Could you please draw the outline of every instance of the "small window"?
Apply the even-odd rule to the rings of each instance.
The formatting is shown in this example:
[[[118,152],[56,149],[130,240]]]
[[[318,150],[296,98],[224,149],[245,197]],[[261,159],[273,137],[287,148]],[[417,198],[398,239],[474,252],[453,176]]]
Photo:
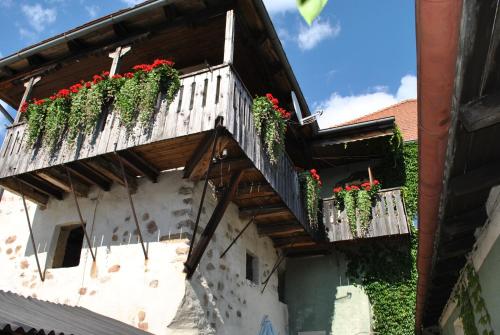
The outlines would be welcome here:
[[[256,284],[260,283],[259,282],[258,277],[259,277],[258,270],[258,261],[257,257],[252,254],[248,252],[246,254],[246,279]]]
[[[83,244],[84,232],[81,225],[71,225],[69,226],[61,226],[60,229],[52,264],[52,268],[57,268],[74,267],[79,265],[80,261],[81,252]]]

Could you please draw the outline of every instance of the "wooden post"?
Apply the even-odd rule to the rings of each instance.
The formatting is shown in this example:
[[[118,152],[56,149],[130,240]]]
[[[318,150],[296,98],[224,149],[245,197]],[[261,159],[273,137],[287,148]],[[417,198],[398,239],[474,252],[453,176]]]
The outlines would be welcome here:
[[[372,167],[368,166],[368,172],[370,184],[370,186],[373,186],[373,177],[372,173],[371,168]]]
[[[121,46],[116,48],[114,52],[110,53],[109,52],[109,57],[113,59],[110,71],[110,77],[111,77],[116,74],[119,70],[120,62],[120,58],[130,51],[132,47],[128,46]]]
[[[224,64],[232,64],[234,57],[234,49],[235,27],[235,17],[234,10],[228,10],[226,16],[225,38],[224,49],[224,59],[223,57]]]
[[[28,101],[32,92],[34,85],[40,81],[41,77],[39,76],[37,77],[32,77],[24,84],[25,88],[25,92],[24,93],[21,101],[15,118],[14,123],[15,124],[19,123],[21,116],[21,109],[24,104],[24,103]]]

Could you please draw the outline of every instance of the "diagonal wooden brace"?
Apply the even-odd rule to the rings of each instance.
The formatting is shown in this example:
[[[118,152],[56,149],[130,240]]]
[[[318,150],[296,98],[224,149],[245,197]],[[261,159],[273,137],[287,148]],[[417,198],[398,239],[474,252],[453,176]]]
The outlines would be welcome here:
[[[200,240],[193,250],[185,263],[185,271],[187,274],[187,279],[190,279],[194,273],[201,259],[225,212],[229,204],[236,193],[239,184],[245,172],[245,170],[233,172],[228,186],[213,212],[211,217],[204,230],[201,235]]]
[[[251,224],[255,220],[255,216],[253,216],[248,222],[245,226],[238,234],[236,237],[224,251],[220,256],[220,258],[223,258],[231,248],[243,234],[246,230]]]

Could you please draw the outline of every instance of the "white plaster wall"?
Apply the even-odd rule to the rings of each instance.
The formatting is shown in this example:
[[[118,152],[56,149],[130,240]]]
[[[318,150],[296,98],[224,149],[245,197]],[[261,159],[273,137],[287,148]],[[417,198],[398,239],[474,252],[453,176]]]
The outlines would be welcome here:
[[[149,260],[145,261],[135,228],[125,191],[122,187],[116,186],[109,192],[92,191],[89,197],[79,199],[88,232],[92,232],[92,242],[97,251],[97,261],[94,265],[85,242],[79,267],[51,269],[50,265],[57,235],[57,225],[77,222],[77,213],[72,197],[67,197],[64,201],[51,200],[45,211],[30,203],[29,210],[42,267],[48,266],[45,283],[39,279],[24,211],[19,197],[6,191],[0,205],[0,289],[55,302],[81,306],[157,334],[258,334],[262,318],[267,314],[279,334],[287,334],[287,307],[278,301],[277,288],[277,275],[273,276],[264,294],[260,294],[260,285],[249,284],[245,278],[245,253],[247,249],[259,257],[261,279],[265,277],[278,257],[270,239],[258,237],[255,226],[249,228],[224,259],[220,260],[219,255],[247,222],[239,219],[237,206],[230,205],[192,280],[186,282],[182,264],[186,258],[202,185],[196,185],[181,178],[181,172],[164,173],[156,185],[144,180],[140,181],[138,191],[133,196],[143,235],[148,247]],[[201,221],[202,228],[208,220],[216,202],[209,196]]]

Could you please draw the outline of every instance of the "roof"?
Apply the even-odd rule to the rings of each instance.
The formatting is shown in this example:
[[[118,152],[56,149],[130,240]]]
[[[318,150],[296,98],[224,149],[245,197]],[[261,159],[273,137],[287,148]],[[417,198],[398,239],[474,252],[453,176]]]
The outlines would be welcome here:
[[[340,125],[338,127],[372,121],[390,117],[395,117],[395,120],[402,134],[404,141],[413,141],[418,140],[418,130],[417,107],[417,100],[413,99],[409,100],[406,100],[373,113],[367,115],[347,122]]]
[[[4,331],[8,333],[23,334],[27,333],[46,334],[52,333],[61,334],[87,335],[92,334],[106,335],[127,334],[146,335],[150,333],[141,330],[129,325],[96,313],[84,308],[53,303],[32,298],[27,298],[11,292],[0,291],[0,332]]]

